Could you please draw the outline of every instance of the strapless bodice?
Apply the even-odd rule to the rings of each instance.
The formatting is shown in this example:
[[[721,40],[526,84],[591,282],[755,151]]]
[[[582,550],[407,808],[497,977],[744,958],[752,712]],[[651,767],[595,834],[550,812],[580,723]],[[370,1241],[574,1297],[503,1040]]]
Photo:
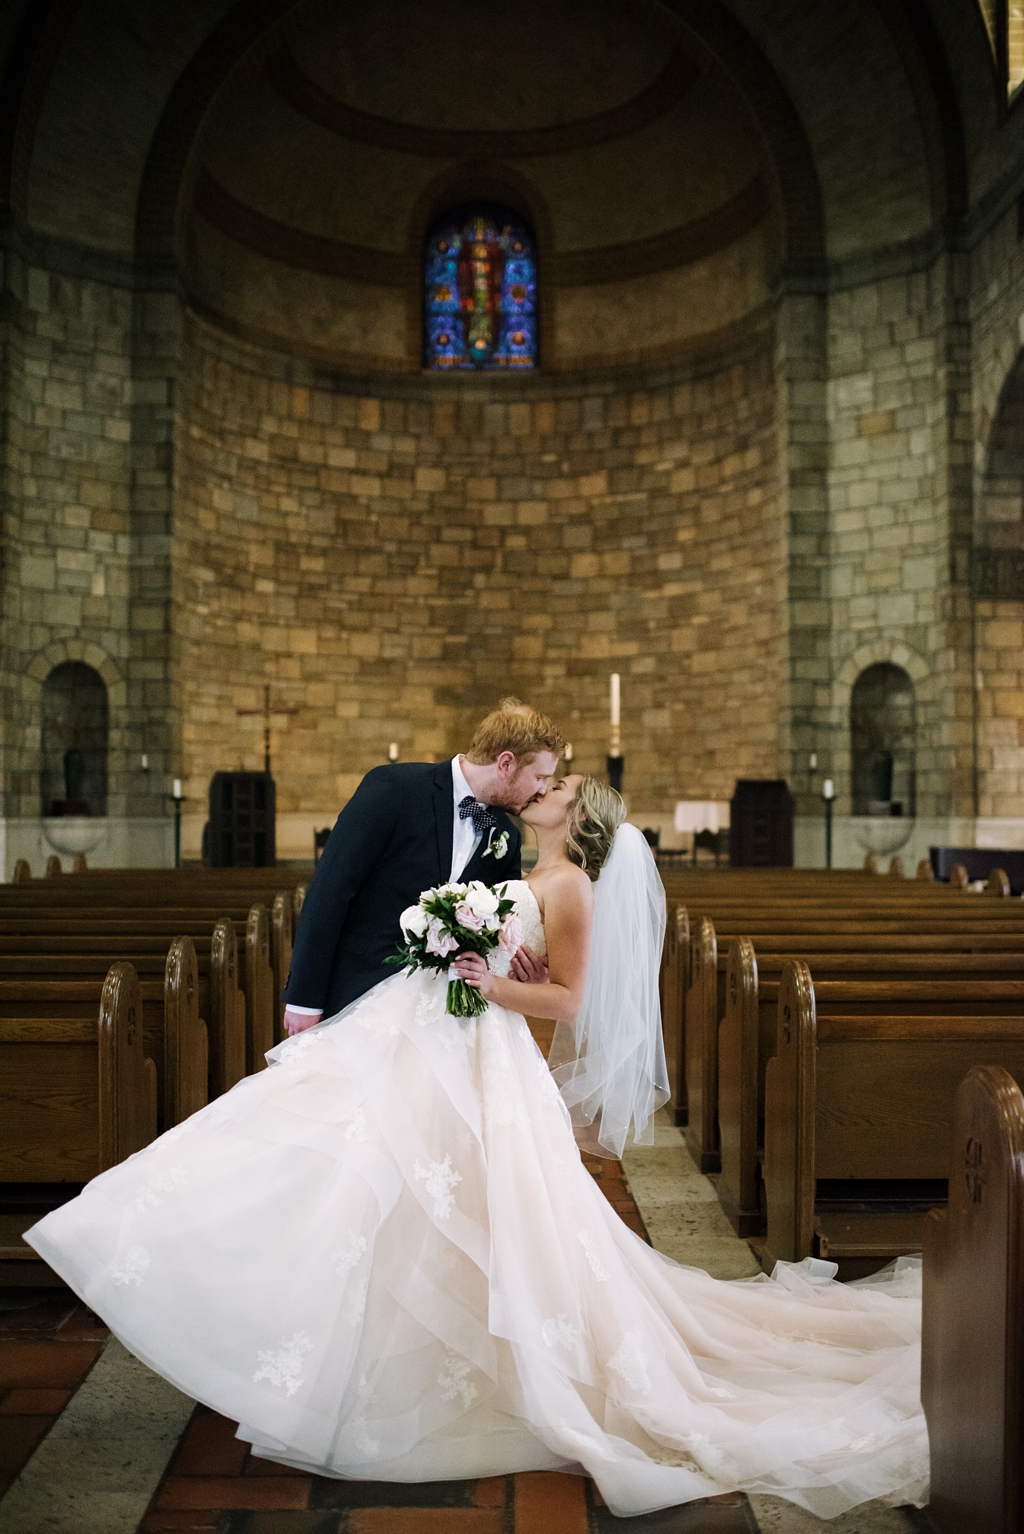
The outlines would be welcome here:
[[[516,910],[522,924],[523,932],[523,943],[539,955],[545,954],[546,949],[544,929],[538,902],[528,883],[524,880],[513,880],[506,883],[505,889],[509,896],[516,901]]]

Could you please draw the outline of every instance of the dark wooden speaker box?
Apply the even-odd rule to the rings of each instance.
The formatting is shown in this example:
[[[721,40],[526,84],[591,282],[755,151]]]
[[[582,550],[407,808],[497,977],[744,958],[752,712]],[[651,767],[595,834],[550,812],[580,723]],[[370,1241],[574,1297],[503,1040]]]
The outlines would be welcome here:
[[[275,829],[276,825],[275,782],[269,773],[253,772],[218,772],[211,779],[209,794],[209,853],[212,867],[267,867],[276,864]]]
[[[737,780],[731,804],[729,843],[730,864],[734,867],[793,867],[794,800],[784,780]]]

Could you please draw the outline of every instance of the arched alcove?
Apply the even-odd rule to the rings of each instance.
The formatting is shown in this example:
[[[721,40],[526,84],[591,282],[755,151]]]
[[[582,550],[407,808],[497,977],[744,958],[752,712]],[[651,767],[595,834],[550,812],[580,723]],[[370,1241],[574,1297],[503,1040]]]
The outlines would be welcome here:
[[[53,667],[43,682],[41,704],[41,763],[40,778],[41,812],[44,816],[73,814],[106,815],[107,807],[109,709],[106,683],[94,668],[80,661],[66,661]]]
[[[916,783],[915,744],[917,703],[914,684],[906,669],[884,661],[865,668],[853,684],[850,709],[851,787],[854,815],[889,814],[912,816],[916,813]]]

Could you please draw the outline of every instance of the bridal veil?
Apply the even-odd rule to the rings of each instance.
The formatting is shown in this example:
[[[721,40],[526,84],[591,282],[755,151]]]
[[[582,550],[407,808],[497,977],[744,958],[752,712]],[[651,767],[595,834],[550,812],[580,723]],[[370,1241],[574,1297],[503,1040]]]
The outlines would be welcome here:
[[[590,966],[583,1004],[575,1023],[558,1022],[548,1061],[583,1148],[614,1159],[620,1158],[632,1125],[634,1144],[653,1144],[653,1114],[670,1096],[663,1041],[658,980],[666,920],[665,893],[651,849],[638,828],[624,822],[616,831],[610,854],[596,883]]]

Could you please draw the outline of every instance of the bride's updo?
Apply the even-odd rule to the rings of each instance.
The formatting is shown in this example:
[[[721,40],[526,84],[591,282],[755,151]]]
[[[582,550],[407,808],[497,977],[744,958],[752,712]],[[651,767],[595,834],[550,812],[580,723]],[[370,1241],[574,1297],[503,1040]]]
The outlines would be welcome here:
[[[620,795],[606,783],[592,776],[583,776],[569,809],[566,820],[566,852],[570,861],[581,867],[592,881],[596,881],[609,854],[616,830],[625,818],[626,808]]]

